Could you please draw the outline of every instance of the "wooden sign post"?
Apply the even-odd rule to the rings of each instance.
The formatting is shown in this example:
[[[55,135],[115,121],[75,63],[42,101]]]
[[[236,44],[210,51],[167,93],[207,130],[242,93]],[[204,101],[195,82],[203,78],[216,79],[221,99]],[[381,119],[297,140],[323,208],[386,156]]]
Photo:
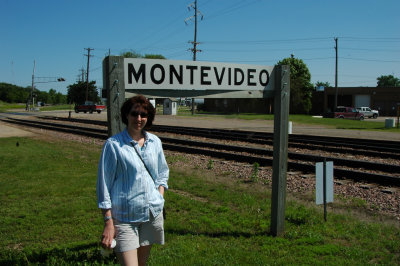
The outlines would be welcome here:
[[[271,204],[271,224],[270,231],[273,236],[280,236],[284,231],[285,212],[286,192],[287,163],[288,155],[288,135],[289,113],[290,91],[290,70],[288,66],[276,66],[275,73],[276,87],[274,101],[274,112],[273,159],[272,193]]]

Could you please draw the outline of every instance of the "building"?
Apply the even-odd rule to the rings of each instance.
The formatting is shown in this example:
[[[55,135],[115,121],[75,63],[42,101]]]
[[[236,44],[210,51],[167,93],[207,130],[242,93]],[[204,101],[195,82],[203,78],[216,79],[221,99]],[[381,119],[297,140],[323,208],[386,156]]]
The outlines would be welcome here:
[[[221,99],[207,98],[204,101],[204,110],[208,112],[227,113],[256,113],[271,114],[273,111],[273,98],[247,99],[225,98]]]
[[[163,114],[166,115],[177,115],[178,102],[177,99],[169,98],[165,98],[163,104]]]
[[[342,106],[357,107],[366,106],[379,111],[380,116],[397,116],[397,107],[400,103],[400,87],[338,87],[337,96],[337,106]],[[313,114],[328,112],[334,109],[336,89],[332,87],[328,87],[321,93],[316,91],[313,97]],[[319,106],[323,106],[323,109],[318,109]],[[323,105],[321,104],[323,99]]]
[[[400,103],[400,87],[339,87],[338,92],[337,105],[340,106],[357,107],[366,106],[379,111],[380,116],[397,116],[397,107]],[[269,114],[273,113],[273,98],[261,99],[227,99],[205,99],[204,103],[205,107],[205,111],[223,113],[258,113]],[[332,87],[328,87],[323,90],[318,90],[313,92],[312,101],[312,108],[309,114],[316,115],[321,115],[334,109],[336,89]]]

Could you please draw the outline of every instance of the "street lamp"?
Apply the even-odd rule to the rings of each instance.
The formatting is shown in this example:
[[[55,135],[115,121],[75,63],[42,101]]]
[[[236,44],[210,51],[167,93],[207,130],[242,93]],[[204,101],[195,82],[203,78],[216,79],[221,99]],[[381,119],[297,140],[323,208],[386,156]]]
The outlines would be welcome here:
[[[65,81],[65,79],[61,77],[36,77],[36,79],[40,79],[35,82],[35,59],[34,62],[32,78],[32,82],[31,97],[30,101],[32,105],[31,111],[32,110],[34,109],[34,84],[37,83],[46,83],[57,82],[61,82]]]

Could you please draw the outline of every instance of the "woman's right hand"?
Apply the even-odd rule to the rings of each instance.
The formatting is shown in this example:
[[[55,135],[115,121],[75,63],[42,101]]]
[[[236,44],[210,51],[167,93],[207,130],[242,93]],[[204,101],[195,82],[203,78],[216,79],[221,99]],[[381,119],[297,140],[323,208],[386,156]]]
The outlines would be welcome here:
[[[104,228],[102,236],[102,240],[101,243],[103,248],[111,248],[112,240],[114,239],[115,233],[115,228],[112,219],[105,221],[105,223]]]

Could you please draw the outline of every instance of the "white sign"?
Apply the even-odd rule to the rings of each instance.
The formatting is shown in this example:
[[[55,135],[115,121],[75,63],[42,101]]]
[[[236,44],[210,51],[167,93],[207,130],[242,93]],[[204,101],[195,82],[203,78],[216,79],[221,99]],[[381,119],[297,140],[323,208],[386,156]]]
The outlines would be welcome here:
[[[323,162],[318,162],[320,163],[316,163],[316,204],[323,204]],[[334,162],[330,161],[326,163],[326,202],[333,202],[333,163]]]
[[[239,64],[231,64],[211,62],[166,60],[158,59],[124,58],[124,75],[125,89],[145,89],[194,90],[244,90],[248,91],[257,90],[262,91],[269,90],[273,91],[274,89],[272,82],[271,74],[274,66],[259,66]]]

